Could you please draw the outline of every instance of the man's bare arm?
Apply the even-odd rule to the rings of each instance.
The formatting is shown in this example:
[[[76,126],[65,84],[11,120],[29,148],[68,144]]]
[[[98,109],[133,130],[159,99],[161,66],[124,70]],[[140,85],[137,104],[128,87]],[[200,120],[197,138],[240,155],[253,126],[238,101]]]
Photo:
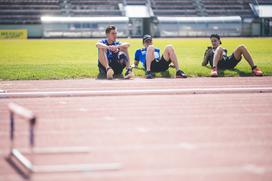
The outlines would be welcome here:
[[[110,49],[108,48],[110,47],[105,44],[98,42],[97,44],[96,42],[96,47],[100,49]]]
[[[122,43],[121,45],[113,46],[108,46],[105,44],[98,42],[97,44],[96,42],[96,47],[99,48],[105,49],[109,49],[116,50],[114,49],[116,48],[121,49],[126,49],[131,45],[128,43]],[[114,48],[112,47],[116,47]]]
[[[122,44],[117,46],[117,48],[122,49],[120,50],[125,49],[129,48],[130,44],[126,42],[122,43]]]

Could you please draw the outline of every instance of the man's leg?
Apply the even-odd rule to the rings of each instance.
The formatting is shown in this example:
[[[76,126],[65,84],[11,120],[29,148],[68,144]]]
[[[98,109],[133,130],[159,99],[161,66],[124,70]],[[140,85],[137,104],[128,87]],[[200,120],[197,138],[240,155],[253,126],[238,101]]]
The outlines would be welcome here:
[[[120,51],[121,51],[125,54],[126,58],[125,57],[126,61],[125,59],[126,70],[124,78],[127,79],[133,78],[134,76],[133,71],[132,73],[132,69],[130,65],[130,59],[128,51],[128,48],[121,48]]]
[[[216,48],[213,59],[213,67],[217,68],[218,62],[222,59],[224,50],[224,49],[220,46]]]
[[[254,62],[250,54],[245,45],[241,45],[239,46],[235,49],[234,53],[233,53],[236,60],[240,60],[242,58],[242,54],[243,56],[251,67],[252,71],[253,74],[257,76],[261,76],[263,75],[262,71],[258,68],[257,67],[254,63]]]
[[[176,77],[181,78],[185,78],[187,77],[185,73],[184,72],[180,70],[178,61],[174,47],[171,45],[167,45],[163,53],[163,58],[167,61],[171,61],[176,69]]]
[[[99,49],[99,61],[102,66],[106,69],[107,79],[112,79],[113,77],[114,72],[113,71],[109,65],[108,60],[106,54],[106,50],[102,49]]]
[[[126,69],[130,69],[131,68],[130,65],[130,59],[128,51],[128,48],[121,48],[120,51],[124,52],[127,57],[126,65]]]
[[[108,60],[106,54],[106,50],[100,48],[99,51],[99,61],[103,66],[105,69],[109,68]]]
[[[242,54],[244,57],[251,67],[252,69],[255,66],[252,58],[246,47],[243,45],[241,45],[237,47],[234,52],[234,56],[236,60],[240,60],[242,58]]]
[[[151,70],[151,64],[153,60],[154,62],[155,57],[154,52],[155,54],[155,49],[153,45],[149,45],[147,48],[146,57],[146,78],[148,79],[152,79],[153,77]]]
[[[149,45],[147,48],[146,59],[146,70],[147,72],[151,71],[151,64],[154,59],[155,59],[155,54],[154,56],[155,49],[153,45]]]
[[[173,46],[171,45],[167,45],[165,48],[164,53],[163,51],[163,56],[166,61],[171,61],[174,65],[174,66],[176,69],[177,72],[179,70],[179,66],[176,54]]]
[[[211,71],[211,75],[212,77],[216,77],[218,76],[217,67],[218,64],[221,59],[222,59],[224,50],[221,46],[220,46],[216,48],[213,59],[213,66]]]

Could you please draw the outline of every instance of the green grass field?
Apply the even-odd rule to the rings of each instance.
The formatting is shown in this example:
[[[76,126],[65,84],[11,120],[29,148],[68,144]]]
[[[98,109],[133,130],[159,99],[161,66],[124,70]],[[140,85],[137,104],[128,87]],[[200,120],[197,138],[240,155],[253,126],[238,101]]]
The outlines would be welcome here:
[[[0,40],[0,80],[20,80],[43,79],[53,79],[96,78],[98,74],[97,63],[97,50],[95,46],[97,40],[92,39],[88,40]],[[208,38],[192,38],[188,39],[154,39],[154,45],[162,49],[168,44],[173,44],[176,50],[182,68],[190,77],[201,76],[209,76],[210,71],[209,67],[202,67],[201,63],[205,49],[210,43]],[[223,38],[223,46],[228,49],[229,54],[240,44],[244,44],[249,48],[255,62],[263,71],[265,75],[272,75],[272,38]],[[229,70],[221,71],[221,76],[246,76],[250,75],[251,71],[249,66],[244,59],[234,70]],[[131,60],[134,60],[134,51],[138,48],[142,46],[141,39],[121,39],[120,41],[126,41],[132,44],[129,50]],[[135,75],[143,77],[144,75],[144,70],[135,70]],[[174,76],[174,69],[170,69],[169,74],[163,74],[163,76]],[[161,77],[161,74],[156,75]]]

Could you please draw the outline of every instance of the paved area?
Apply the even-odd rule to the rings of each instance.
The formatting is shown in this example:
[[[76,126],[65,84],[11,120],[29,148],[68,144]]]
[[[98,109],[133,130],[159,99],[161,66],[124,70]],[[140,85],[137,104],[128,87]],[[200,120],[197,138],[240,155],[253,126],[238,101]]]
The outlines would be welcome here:
[[[272,92],[258,93],[257,89],[272,88],[272,77],[237,77],[235,78],[217,78],[157,79],[152,80],[138,79],[129,81],[125,80],[96,80],[30,81],[0,81],[1,94],[10,93],[30,93],[79,91],[158,90],[173,89],[177,90],[192,89],[206,89],[206,94],[178,94],[167,92],[160,94],[129,94],[125,96],[121,94],[88,96],[70,96],[34,97],[0,98],[0,181],[15,181],[24,179],[5,159],[9,152],[10,144],[9,140],[8,103],[14,102],[31,110],[38,116],[38,123],[36,129],[36,150],[87,150],[86,153],[41,154],[27,155],[36,165],[44,165],[104,163],[121,163],[121,169],[113,171],[99,171],[89,172],[33,174],[30,180],[37,181],[87,180],[128,181],[139,181],[190,180],[194,181],[203,180],[252,180],[256,181],[272,179]],[[28,126],[26,122],[18,118],[16,122],[16,147],[27,152],[28,144]],[[245,88],[243,92],[226,93],[218,91],[223,88]],[[247,91],[254,87],[257,92]]]

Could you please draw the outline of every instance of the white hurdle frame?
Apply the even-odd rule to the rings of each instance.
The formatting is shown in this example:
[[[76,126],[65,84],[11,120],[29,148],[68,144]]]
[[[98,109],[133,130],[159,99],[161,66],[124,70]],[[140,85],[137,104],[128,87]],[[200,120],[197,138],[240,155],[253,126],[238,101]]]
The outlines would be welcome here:
[[[35,154],[60,154],[65,153],[72,154],[85,153],[89,153],[91,150],[86,147],[70,147],[63,149],[62,148],[38,149],[38,152],[35,148],[35,126],[37,123],[37,118],[33,112],[19,105],[11,102],[8,106],[10,115],[9,119],[10,123],[10,140],[11,144],[10,148],[10,152],[7,158],[17,169],[27,177],[29,177],[34,173],[44,173],[67,172],[78,172],[101,171],[105,171],[120,170],[122,166],[120,163],[113,163],[91,164],[71,164],[59,165],[61,164],[55,165],[42,165],[44,166],[34,165],[24,154],[24,153],[14,146],[15,136],[15,115],[29,122],[29,146],[30,150],[28,153],[32,155]]]

